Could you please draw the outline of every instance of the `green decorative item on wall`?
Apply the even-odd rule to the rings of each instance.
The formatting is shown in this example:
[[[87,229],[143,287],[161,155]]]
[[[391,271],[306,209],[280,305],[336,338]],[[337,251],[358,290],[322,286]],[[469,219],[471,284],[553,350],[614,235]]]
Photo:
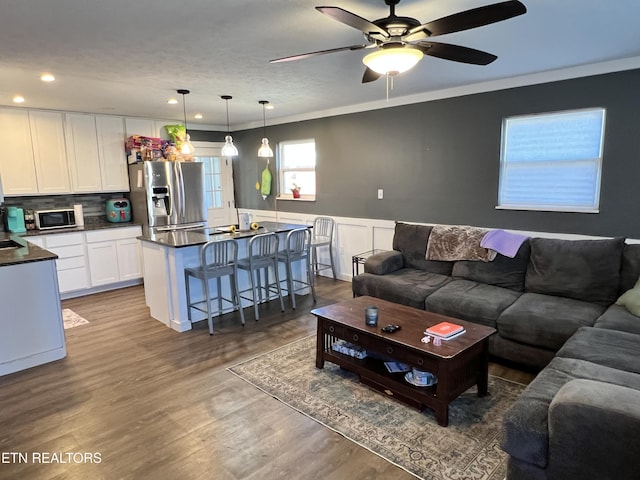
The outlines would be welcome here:
[[[262,181],[261,192],[262,196],[266,201],[266,197],[271,194],[272,175],[269,169],[269,164],[267,161],[267,164],[262,172]]]

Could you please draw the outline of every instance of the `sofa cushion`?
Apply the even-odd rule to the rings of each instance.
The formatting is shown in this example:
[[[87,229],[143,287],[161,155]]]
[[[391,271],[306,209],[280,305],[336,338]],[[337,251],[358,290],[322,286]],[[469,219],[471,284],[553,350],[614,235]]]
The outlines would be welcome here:
[[[493,261],[489,262],[471,261],[459,261],[455,262],[452,270],[452,277],[459,277],[478,282],[518,291],[520,292],[524,290],[524,282],[531,249],[528,239],[521,246],[517,254],[514,258],[510,258],[498,253]]]
[[[506,413],[503,421],[504,429],[501,444],[504,451],[516,458],[543,468],[547,467],[549,438],[548,425],[548,419],[549,407],[553,399],[562,386],[574,379],[588,379],[623,386],[640,390],[640,375],[592,363],[584,360],[556,357],[549,364],[527,387],[513,406]]]
[[[380,275],[384,275],[403,268],[404,262],[402,253],[397,251],[385,251],[369,256],[366,260],[364,266],[364,272]]]
[[[640,335],[612,330],[584,327],[578,330],[563,346],[557,353],[558,357],[572,358],[579,359],[621,370],[640,374]]]
[[[519,297],[520,293],[515,291],[462,279],[455,279],[427,297],[426,302],[426,310],[496,328],[496,320],[502,311],[510,305]]]
[[[524,293],[498,317],[497,322],[499,335],[511,340],[552,350],[558,350],[570,336],[583,326],[592,326],[600,315],[604,312],[605,308],[597,304],[561,297],[531,293]]]
[[[424,310],[425,298],[450,281],[450,277],[411,268],[404,268],[385,275],[377,275],[366,273],[361,274],[353,278],[352,287],[354,294],[360,296],[367,295]]]
[[[634,315],[625,308],[618,305],[611,305],[595,322],[594,327],[599,328],[615,330],[627,332],[629,333],[640,334],[640,317]]]
[[[449,262],[426,260],[426,251],[428,239],[433,226],[419,225],[396,222],[392,246],[393,250],[401,251],[404,257],[405,266],[413,268],[443,275],[450,275],[453,266],[453,262]]]
[[[624,244],[624,238],[597,240],[569,240],[538,238],[532,238],[531,243],[531,254],[525,280],[525,291],[530,292],[566,297],[607,306],[617,299],[619,291],[621,261]]]

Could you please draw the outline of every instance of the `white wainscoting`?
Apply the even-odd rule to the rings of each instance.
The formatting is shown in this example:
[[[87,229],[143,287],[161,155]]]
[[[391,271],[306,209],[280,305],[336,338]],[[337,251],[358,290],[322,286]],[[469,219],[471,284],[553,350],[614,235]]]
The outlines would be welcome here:
[[[336,224],[334,235],[333,251],[337,278],[346,281],[350,281],[352,276],[352,256],[373,249],[391,250],[395,225],[394,221],[332,216]],[[316,215],[311,215],[291,212],[239,209],[239,213],[249,213],[253,215],[253,221],[257,222],[266,221],[274,221],[297,224],[312,225]],[[328,263],[328,248],[318,250],[319,262]],[[331,269],[320,272],[324,276],[331,276]]]
[[[342,280],[350,281],[352,277],[352,264],[351,259],[353,255],[374,249],[391,250],[396,221],[373,219],[332,216],[336,224],[333,249],[337,277]],[[276,221],[288,223],[312,225],[316,215],[311,215],[291,212],[239,209],[240,213],[249,213],[253,215],[253,221]],[[511,232],[518,233],[534,237],[568,239],[578,240],[583,239],[599,239],[608,237],[544,232],[507,230]],[[328,253],[318,251],[319,259],[325,264],[328,260]],[[640,243],[640,239],[627,239],[625,243]],[[321,274],[325,276],[331,276],[330,270],[324,270]],[[481,228],[492,228],[477,225]]]

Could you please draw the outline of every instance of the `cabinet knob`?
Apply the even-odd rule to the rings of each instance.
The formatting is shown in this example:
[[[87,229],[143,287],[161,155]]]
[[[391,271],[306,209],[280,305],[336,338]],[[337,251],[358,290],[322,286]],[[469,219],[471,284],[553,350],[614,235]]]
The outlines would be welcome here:
[[[417,361],[418,365],[422,366],[424,364],[424,360],[422,358],[418,358]]]
[[[334,333],[335,329],[335,327],[333,326],[329,326],[329,329],[328,329],[330,333]]]
[[[358,334],[354,334],[352,338],[353,338],[354,341],[358,341],[359,339],[359,338]]]
[[[392,354],[394,350],[393,349],[392,347],[387,347],[386,351],[387,351],[388,354]]]

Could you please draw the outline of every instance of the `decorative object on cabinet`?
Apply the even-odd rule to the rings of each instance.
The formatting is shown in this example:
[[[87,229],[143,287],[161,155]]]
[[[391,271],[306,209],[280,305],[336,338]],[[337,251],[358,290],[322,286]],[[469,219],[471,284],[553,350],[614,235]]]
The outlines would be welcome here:
[[[263,136],[260,147],[258,151],[258,157],[269,158],[274,156],[273,151],[269,145],[269,141],[266,136],[266,105],[270,102],[266,100],[260,100],[258,103],[262,105],[263,111]]]
[[[227,134],[225,137],[225,144],[220,153],[224,156],[237,156],[238,152],[237,148],[233,143],[233,141],[230,130],[229,115],[228,101],[233,97],[229,95],[222,95],[221,98],[225,100],[226,104],[227,128]]]

